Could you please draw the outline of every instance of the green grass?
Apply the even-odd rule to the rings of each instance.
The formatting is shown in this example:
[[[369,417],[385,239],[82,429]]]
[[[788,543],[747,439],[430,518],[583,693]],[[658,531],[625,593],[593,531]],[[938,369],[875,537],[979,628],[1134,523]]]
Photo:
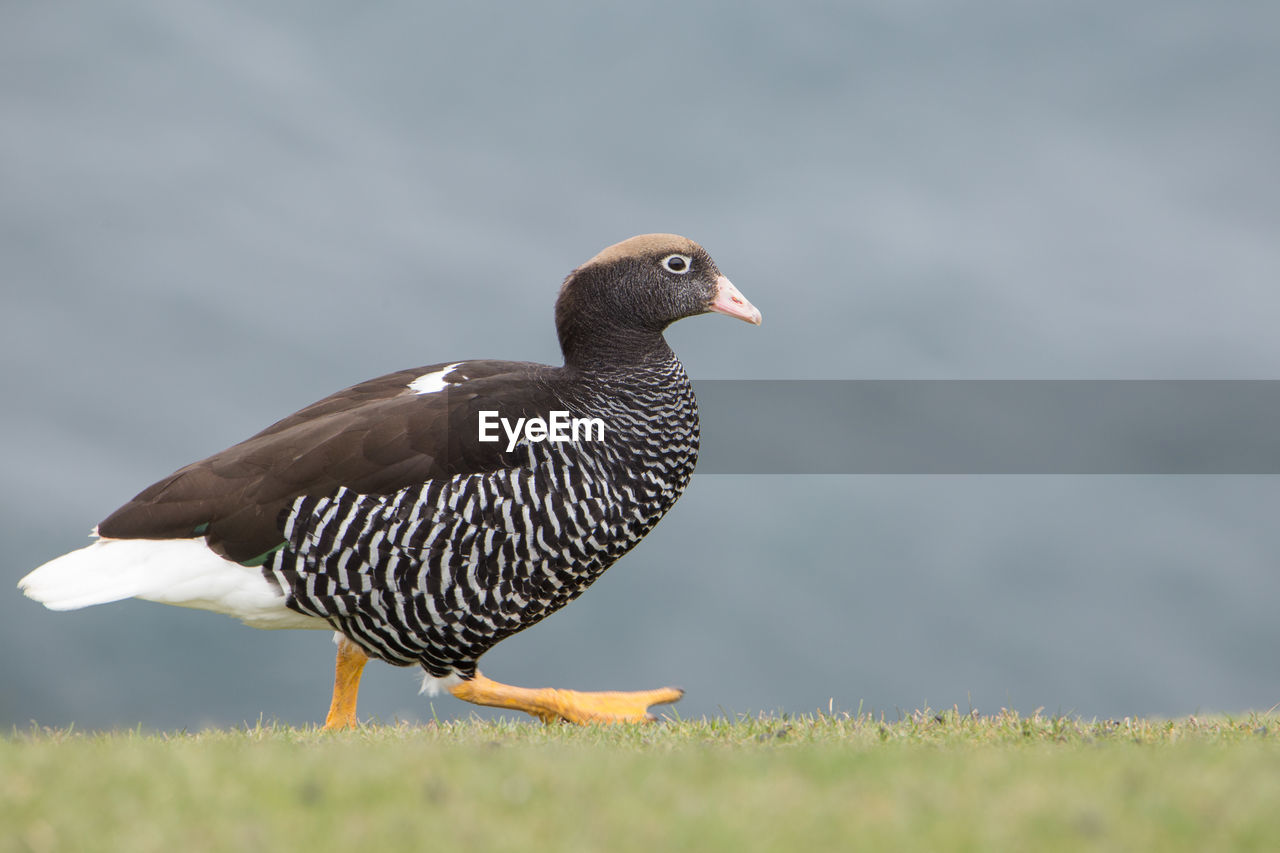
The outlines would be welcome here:
[[[470,722],[370,727],[340,735],[273,725],[189,734],[82,733],[35,729],[0,738],[0,850],[345,850],[362,853],[391,849],[564,851],[777,850],[1280,849],[1280,718],[1273,713],[1237,718],[1094,721],[1003,713],[993,717],[923,711],[892,721],[852,714],[674,721],[639,727],[576,727],[506,722]]]

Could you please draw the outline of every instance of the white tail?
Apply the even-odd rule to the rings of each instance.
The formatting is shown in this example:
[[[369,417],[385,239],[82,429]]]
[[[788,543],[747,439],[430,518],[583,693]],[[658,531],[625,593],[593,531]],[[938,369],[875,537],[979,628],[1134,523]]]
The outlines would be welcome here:
[[[236,617],[253,626],[264,628],[330,628],[326,622],[287,609],[284,594],[265,578],[259,568],[244,566],[213,553],[203,538],[181,539],[104,539],[50,561],[24,577],[17,585],[27,596],[54,610],[72,610],[133,597],[173,605],[209,610]]]

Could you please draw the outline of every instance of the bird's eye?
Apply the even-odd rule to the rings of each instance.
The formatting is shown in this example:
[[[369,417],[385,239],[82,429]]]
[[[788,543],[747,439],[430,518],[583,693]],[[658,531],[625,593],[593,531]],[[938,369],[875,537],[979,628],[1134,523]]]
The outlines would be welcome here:
[[[670,272],[681,275],[685,274],[691,269],[692,263],[690,257],[682,254],[673,254],[666,257],[661,261],[661,265]]]

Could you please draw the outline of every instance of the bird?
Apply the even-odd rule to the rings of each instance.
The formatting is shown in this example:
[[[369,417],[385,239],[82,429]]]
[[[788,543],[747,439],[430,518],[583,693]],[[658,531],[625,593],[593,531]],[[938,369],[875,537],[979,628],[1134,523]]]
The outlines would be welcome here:
[[[467,359],[398,371],[341,390],[284,418],[236,445],[179,469],[138,494],[94,527],[91,544],[47,562],[18,582],[23,593],[53,610],[69,610],[132,598],[224,613],[260,629],[332,629],[337,646],[333,691],[324,729],[356,728],[360,679],[369,658],[423,670],[423,693],[446,691],[465,702],[525,712],[545,722],[620,723],[654,720],[650,707],[679,700],[681,689],[593,692],[507,685],[482,675],[477,661],[491,647],[572,602],[655,527],[689,485],[700,445],[698,410],[690,378],[663,336],[668,325],[710,311],[759,325],[763,317],[694,241],[674,234],[643,234],[607,247],[568,274],[558,292],[553,316],[564,365]]]

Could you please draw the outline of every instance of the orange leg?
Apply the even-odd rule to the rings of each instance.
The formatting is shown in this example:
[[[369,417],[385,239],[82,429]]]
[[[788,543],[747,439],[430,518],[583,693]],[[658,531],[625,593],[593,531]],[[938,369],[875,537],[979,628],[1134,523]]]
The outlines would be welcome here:
[[[522,688],[494,682],[478,672],[474,677],[448,689],[455,697],[474,704],[518,710],[528,713],[547,723],[561,721],[583,724],[651,721],[656,718],[647,711],[650,705],[675,702],[683,696],[683,690],[669,687],[646,691],[624,692],[583,692],[550,688]]]
[[[359,647],[343,636],[339,635],[335,667],[334,688],[330,707],[323,729],[328,730],[354,728],[358,726],[357,707],[359,684],[363,669],[369,658]]]

